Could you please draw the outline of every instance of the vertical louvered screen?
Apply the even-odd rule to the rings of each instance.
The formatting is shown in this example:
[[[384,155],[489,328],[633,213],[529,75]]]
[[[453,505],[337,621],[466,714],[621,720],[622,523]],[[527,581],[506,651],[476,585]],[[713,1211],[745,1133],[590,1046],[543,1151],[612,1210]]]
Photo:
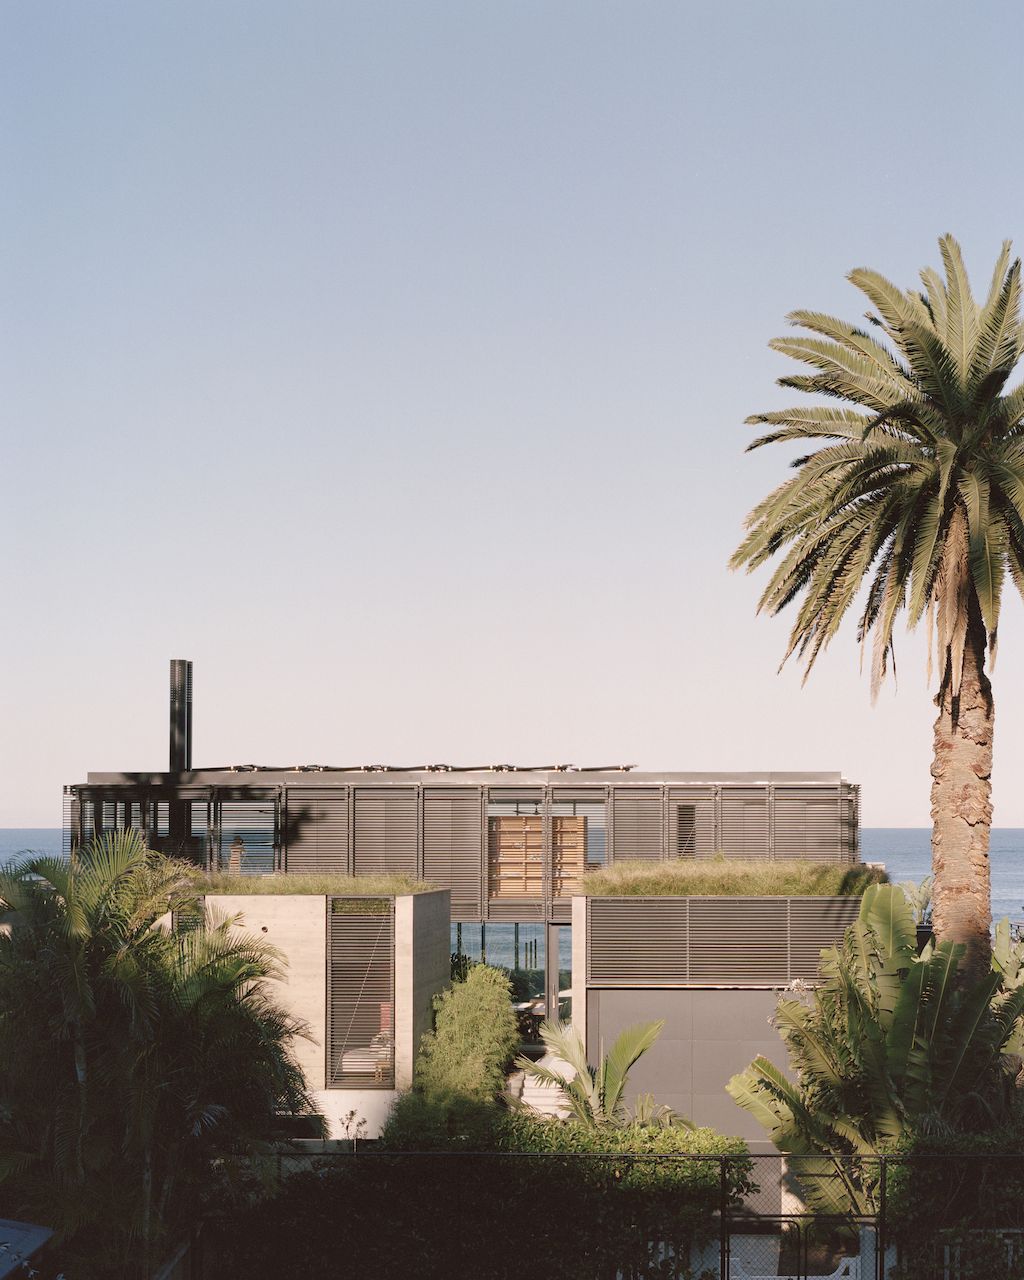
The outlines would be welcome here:
[[[480,793],[440,789],[424,792],[423,874],[425,879],[451,891],[451,912],[453,920],[471,920],[479,917],[481,906],[482,854],[482,797]]]
[[[65,857],[69,857],[73,849],[79,845],[79,800],[72,787],[66,786],[63,791],[62,851]]]
[[[830,796],[820,791],[778,788],[775,793],[774,806],[774,856],[778,859],[801,859],[835,862],[843,858],[839,791]]]
[[[394,1088],[394,933],[393,900],[386,899],[333,898],[329,900],[327,972],[327,1088]]]
[[[721,797],[721,818],[720,851],[728,857],[757,859],[769,857],[768,828],[768,800],[766,790],[750,788],[723,790]]]
[[[713,792],[709,789],[671,789],[668,796],[669,822],[669,835],[668,854],[670,858],[705,858],[714,856],[718,849],[718,845],[715,827],[715,804]]]
[[[286,798],[285,837],[285,870],[291,874],[346,874],[348,870],[348,792],[344,789],[288,788]]]
[[[816,979],[821,948],[836,944],[859,911],[859,899],[822,897],[692,897],[638,898],[592,898],[588,900],[587,962],[588,982],[597,987],[749,986],[783,986],[795,978]]]
[[[396,872],[415,876],[417,869],[417,795],[413,788],[359,788],[355,794],[353,870],[356,875]]]
[[[616,790],[613,797],[612,810],[612,861],[639,860],[660,860],[663,856],[662,825],[662,791],[651,790]]]

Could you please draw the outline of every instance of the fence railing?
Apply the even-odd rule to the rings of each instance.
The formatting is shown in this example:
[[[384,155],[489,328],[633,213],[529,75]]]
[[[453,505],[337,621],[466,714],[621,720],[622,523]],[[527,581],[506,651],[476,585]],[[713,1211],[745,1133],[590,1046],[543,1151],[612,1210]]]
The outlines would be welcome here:
[[[274,1184],[273,1194],[257,1193],[248,1208],[214,1216],[207,1232],[217,1277],[257,1280],[265,1276],[333,1274],[447,1280],[518,1280],[531,1272],[564,1280],[749,1280],[784,1276],[796,1280],[1024,1280],[1024,1156],[932,1155],[849,1158],[753,1156],[616,1155],[582,1153],[385,1152],[365,1145],[354,1153],[280,1152],[258,1171],[261,1185]]]

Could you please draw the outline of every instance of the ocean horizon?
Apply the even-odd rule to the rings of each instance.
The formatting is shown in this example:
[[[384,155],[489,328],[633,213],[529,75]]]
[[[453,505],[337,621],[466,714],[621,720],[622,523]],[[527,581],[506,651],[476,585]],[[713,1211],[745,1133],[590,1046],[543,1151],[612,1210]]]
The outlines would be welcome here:
[[[866,861],[884,863],[891,879],[896,882],[912,881],[918,883],[930,874],[931,828],[896,828],[866,827],[861,829],[861,856]],[[993,828],[991,838],[993,918],[997,920],[1005,916],[1013,920],[1024,920],[1024,828]],[[0,864],[26,853],[62,855],[62,832],[60,828],[0,828]]]

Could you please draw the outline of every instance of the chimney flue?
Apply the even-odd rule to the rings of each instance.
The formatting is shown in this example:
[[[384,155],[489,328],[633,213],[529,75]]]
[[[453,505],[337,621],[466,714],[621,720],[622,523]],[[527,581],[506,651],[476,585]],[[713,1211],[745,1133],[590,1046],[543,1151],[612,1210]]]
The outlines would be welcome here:
[[[169,767],[171,772],[186,772],[192,769],[192,664],[191,660],[173,659],[170,663],[170,718]]]

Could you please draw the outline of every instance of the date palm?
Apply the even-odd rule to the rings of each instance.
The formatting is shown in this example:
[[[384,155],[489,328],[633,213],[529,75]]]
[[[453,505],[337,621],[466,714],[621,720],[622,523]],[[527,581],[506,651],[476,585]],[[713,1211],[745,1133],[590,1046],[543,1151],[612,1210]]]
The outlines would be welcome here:
[[[923,270],[921,290],[902,290],[874,271],[858,268],[847,277],[871,303],[865,328],[810,310],[793,312],[788,319],[807,334],[773,340],[772,348],[809,366],[812,371],[779,379],[779,384],[833,402],[753,415],[747,422],[766,429],[748,448],[786,442],[810,442],[811,450],[794,461],[795,473],[749,513],[746,536],[731,562],[750,571],[778,557],[758,607],[774,615],[793,603],[797,611],[784,661],[795,653],[809,669],[854,608],[862,645],[872,640],[872,695],[893,665],[893,632],[901,612],[912,629],[924,619],[938,656],[931,799],[935,934],[941,939],[965,944],[965,968],[978,975],[988,972],[991,917],[989,863],[993,703],[985,656],[995,650],[1005,574],[1024,592],[1024,387],[1006,388],[1024,350],[1021,304],[1021,265],[1004,243],[984,302],[975,302],[957,241],[946,235],[939,243],[944,272]]]

